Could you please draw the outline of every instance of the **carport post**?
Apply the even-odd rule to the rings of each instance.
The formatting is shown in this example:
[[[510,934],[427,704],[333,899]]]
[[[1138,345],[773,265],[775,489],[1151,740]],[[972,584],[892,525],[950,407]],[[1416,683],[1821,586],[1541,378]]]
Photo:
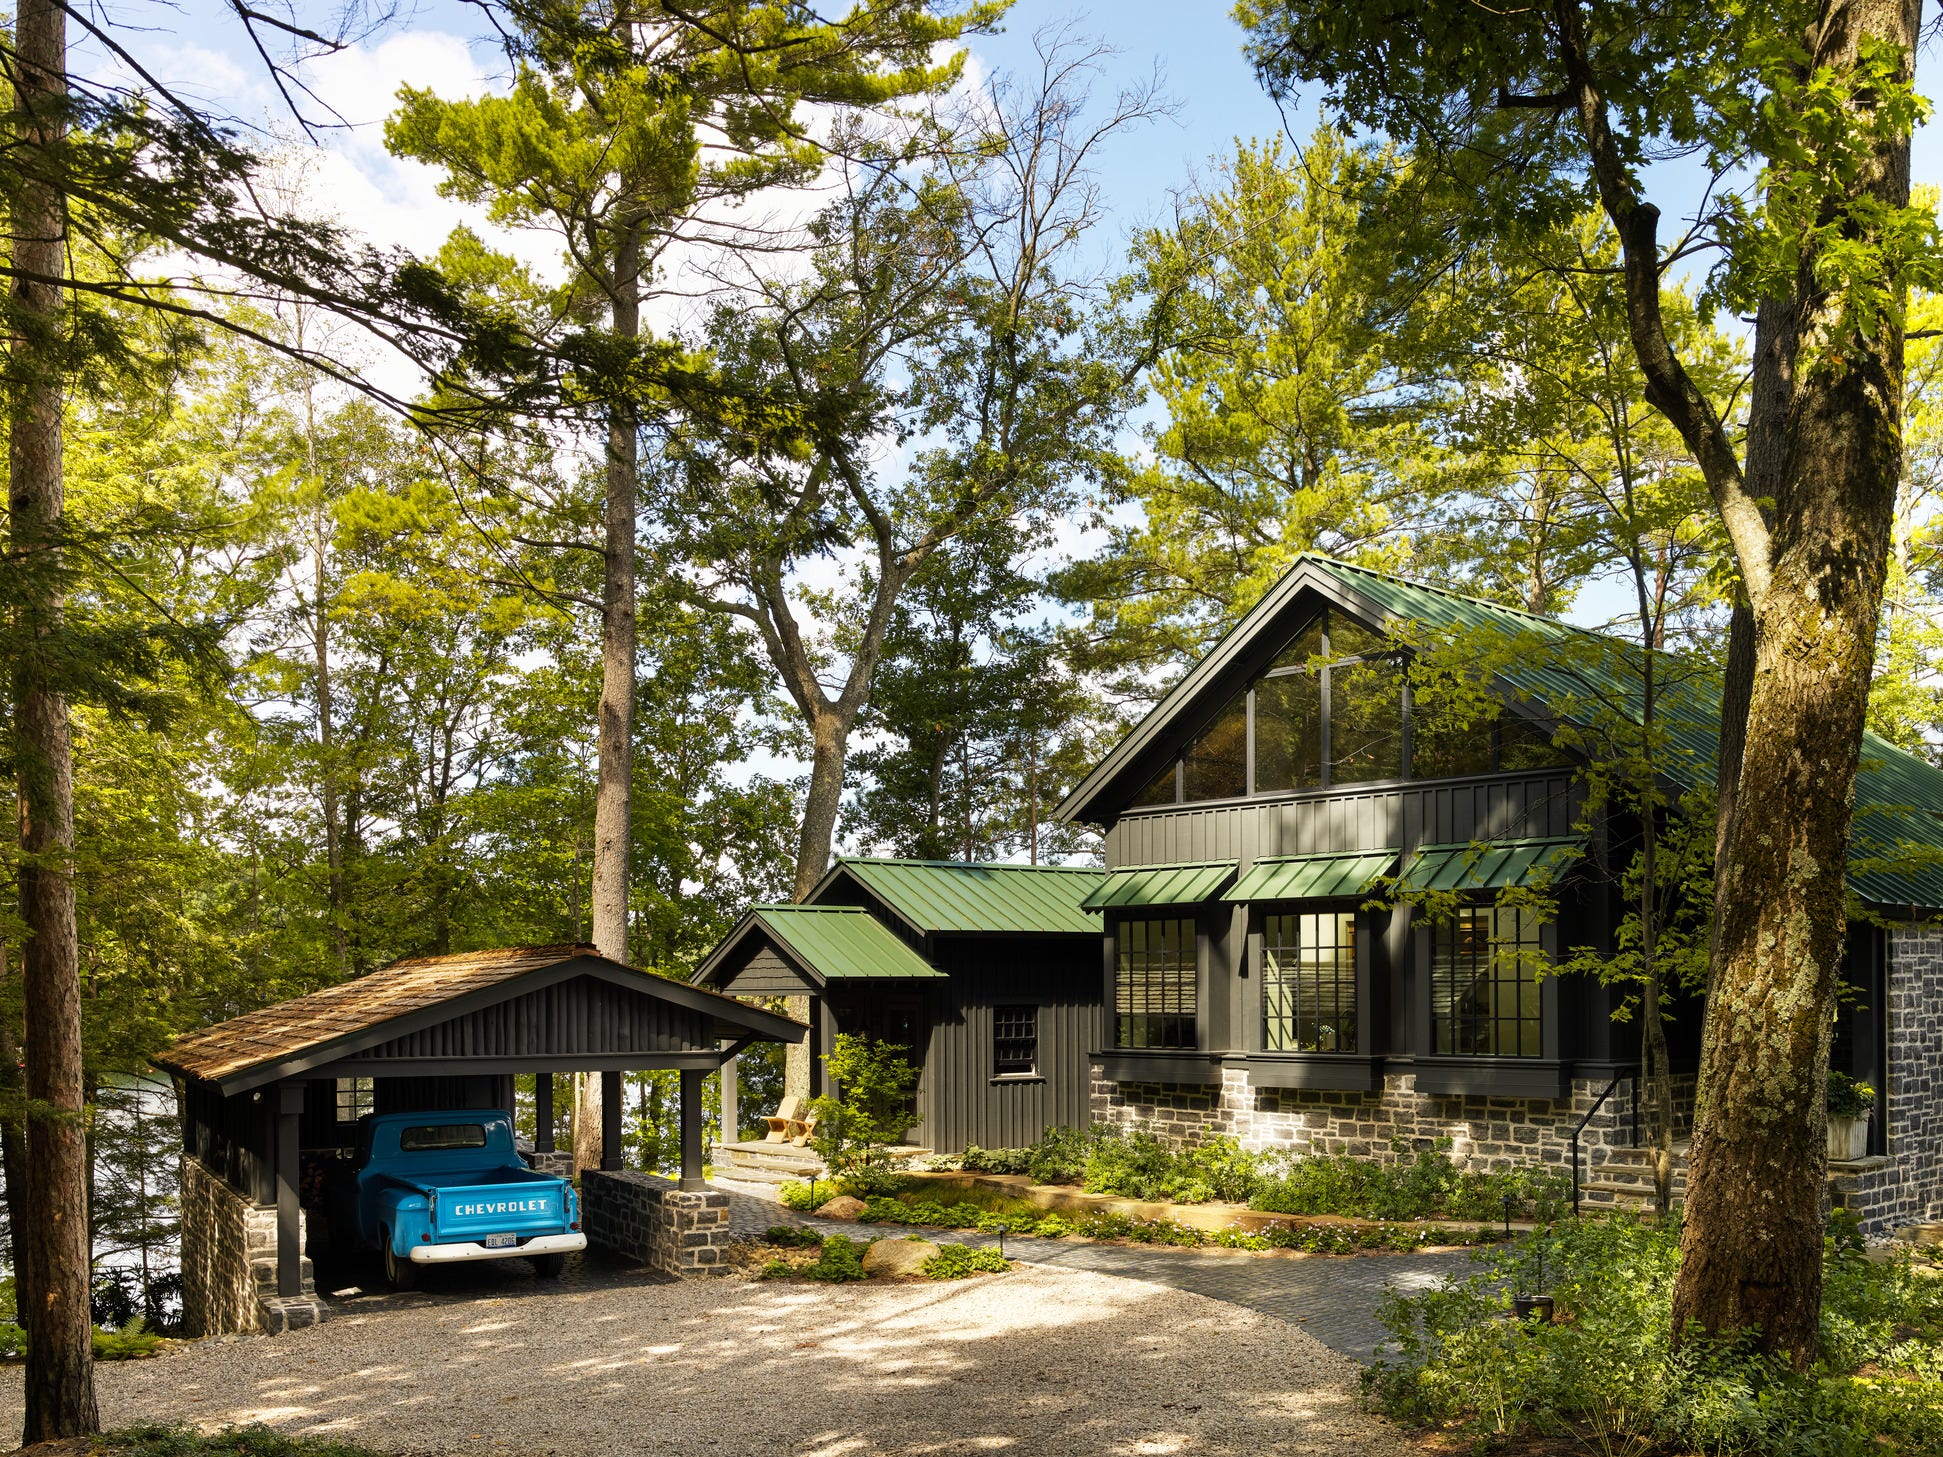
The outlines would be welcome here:
[[[280,1297],[295,1297],[301,1293],[301,1246],[299,1190],[299,1123],[305,1100],[305,1083],[291,1080],[278,1083],[278,1114],[275,1143],[277,1212],[277,1292]]]
[[[701,1069],[681,1069],[680,1074],[680,1088],[681,1098],[679,1111],[681,1170],[679,1189],[683,1191],[705,1191],[707,1186],[702,1173],[703,1098],[705,1087],[706,1071]]]
[[[534,1145],[536,1152],[548,1153],[555,1152],[554,1075],[548,1071],[535,1074],[536,1137]]]
[[[602,1122],[601,1145],[601,1169],[608,1171],[617,1171],[623,1169],[622,1146],[622,1076],[619,1071],[604,1071],[601,1075],[601,1112]]]
[[[724,1144],[739,1143],[739,1107],[738,1060],[732,1055],[724,1061],[720,1069],[720,1126],[719,1141]]]

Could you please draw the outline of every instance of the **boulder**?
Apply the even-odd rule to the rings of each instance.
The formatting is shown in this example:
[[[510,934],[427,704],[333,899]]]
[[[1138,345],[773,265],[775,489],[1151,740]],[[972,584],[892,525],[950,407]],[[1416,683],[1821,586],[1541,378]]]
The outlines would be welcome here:
[[[862,1269],[867,1277],[914,1276],[920,1274],[924,1263],[941,1253],[939,1245],[928,1240],[888,1238],[877,1240],[869,1246],[862,1259]]]
[[[816,1210],[815,1214],[819,1217],[844,1220],[857,1220],[865,1210],[865,1202],[852,1196],[840,1196],[830,1200]]]

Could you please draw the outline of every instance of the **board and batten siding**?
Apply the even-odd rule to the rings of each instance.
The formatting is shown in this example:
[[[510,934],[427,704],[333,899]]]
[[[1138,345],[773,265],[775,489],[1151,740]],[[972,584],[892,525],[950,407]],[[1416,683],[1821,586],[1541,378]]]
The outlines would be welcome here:
[[[1109,868],[1189,862],[1236,862],[1244,869],[1258,858],[1393,847],[1408,850],[1427,844],[1467,843],[1477,840],[1570,836],[1583,797],[1568,770],[1537,776],[1450,780],[1367,789],[1347,788],[1249,800],[1170,806],[1124,814],[1105,835],[1105,855]]]
[[[933,1014],[918,1108],[922,1123],[910,1136],[936,1151],[954,1153],[973,1143],[988,1148],[1018,1148],[1039,1141],[1052,1126],[1083,1126],[1091,1121],[1091,1056],[1103,1037],[1099,941],[1080,937],[977,936],[935,938],[936,963],[950,974],[949,993]],[[995,1078],[994,1007],[1032,1004],[1037,1010],[1037,1078]]]
[[[770,947],[759,945],[750,956],[746,964],[731,976],[717,981],[716,989],[733,996],[790,996],[813,995],[817,990],[778,953]]]
[[[675,1006],[596,977],[580,976],[448,1019],[392,1039],[343,1059],[343,1064],[378,1077],[387,1063],[451,1062],[460,1073],[467,1062],[652,1053],[678,1053],[710,1047],[705,1014]]]

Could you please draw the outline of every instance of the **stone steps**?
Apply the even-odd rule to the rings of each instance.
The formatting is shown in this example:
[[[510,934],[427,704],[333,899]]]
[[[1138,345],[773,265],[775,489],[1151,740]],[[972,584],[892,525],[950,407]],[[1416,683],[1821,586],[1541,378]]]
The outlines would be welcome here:
[[[761,1141],[751,1141],[732,1144],[717,1143],[713,1148],[711,1162],[717,1176],[746,1184],[775,1185],[823,1176],[825,1169],[823,1162],[811,1149]]]

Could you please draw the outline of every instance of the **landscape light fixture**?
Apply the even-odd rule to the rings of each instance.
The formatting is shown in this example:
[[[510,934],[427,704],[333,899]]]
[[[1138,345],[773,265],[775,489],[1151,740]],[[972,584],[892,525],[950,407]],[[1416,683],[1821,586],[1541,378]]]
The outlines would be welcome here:
[[[996,1225],[996,1231],[999,1243],[999,1252],[1003,1260],[1004,1257],[1004,1242],[1008,1229],[1007,1224],[1001,1222]]]
[[[1511,1220],[1512,1196],[1508,1193],[1503,1196],[1504,1231],[1507,1242],[1511,1237]]]

